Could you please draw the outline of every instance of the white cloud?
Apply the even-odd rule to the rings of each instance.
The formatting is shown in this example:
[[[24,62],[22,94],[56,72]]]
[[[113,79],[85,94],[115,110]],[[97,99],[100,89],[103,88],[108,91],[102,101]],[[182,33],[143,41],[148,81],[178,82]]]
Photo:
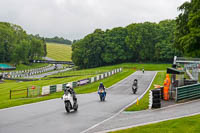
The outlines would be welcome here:
[[[62,36],[66,38],[72,39],[76,39],[81,38],[87,34],[93,32],[95,28],[99,28],[103,29],[112,28],[118,26],[125,26],[131,23],[149,21],[154,22],[158,22],[164,19],[174,19],[178,14],[177,7],[187,0],[2,0],[0,3],[0,21],[5,21],[13,23],[20,25],[29,33],[37,34],[38,33],[43,36]]]

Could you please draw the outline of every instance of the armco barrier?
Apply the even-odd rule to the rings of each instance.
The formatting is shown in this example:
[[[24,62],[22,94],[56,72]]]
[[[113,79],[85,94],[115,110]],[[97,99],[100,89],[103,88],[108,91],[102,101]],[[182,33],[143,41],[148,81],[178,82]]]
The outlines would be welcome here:
[[[176,88],[176,102],[183,100],[188,100],[193,99],[200,98],[200,84],[192,84],[194,85],[189,85]]]
[[[115,74],[114,73],[114,70],[113,70],[111,75]]]
[[[94,81],[95,77],[92,77],[90,82],[92,83],[96,81],[95,80]]]
[[[56,85],[52,85],[51,87],[50,85],[50,93],[52,93],[56,92],[56,88],[57,86]]]
[[[77,82],[72,82],[72,88],[78,87],[77,86]]]
[[[42,95],[45,95],[50,94],[50,86],[43,86],[42,89]]]
[[[59,92],[63,90],[63,86],[64,85],[60,84],[55,85],[58,86],[56,88],[56,92]]]
[[[51,93],[63,91],[62,90],[67,87],[65,86],[68,84],[70,84],[70,86],[74,88],[77,87],[78,84],[76,84],[82,80],[80,80],[76,82],[71,82],[63,84],[59,84],[50,86],[46,86],[42,87],[42,95],[46,95]],[[119,72],[123,71],[122,70],[122,68],[118,69],[115,69],[109,72],[104,73],[88,79],[88,83],[92,83],[105,78],[111,76],[116,73]]]
[[[97,75],[96,77],[96,81],[100,80],[100,77],[99,79],[100,75]]]
[[[91,83],[91,78],[88,78],[89,82],[88,80],[88,84]]]
[[[62,84],[62,90],[64,90],[65,89],[67,84]]]
[[[107,77],[108,73],[105,73],[105,79]]]
[[[101,79],[104,79],[104,74],[101,74]]]

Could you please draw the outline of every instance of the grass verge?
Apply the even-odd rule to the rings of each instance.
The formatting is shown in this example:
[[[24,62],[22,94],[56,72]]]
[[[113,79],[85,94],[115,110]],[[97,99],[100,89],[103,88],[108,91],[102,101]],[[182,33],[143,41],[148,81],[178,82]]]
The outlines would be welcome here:
[[[123,130],[121,130],[113,132],[111,133],[199,133],[200,131],[200,125],[199,127],[200,119],[200,115],[195,115],[193,116],[187,117],[171,120],[161,122],[153,124],[146,125],[132,128],[127,129]]]
[[[140,98],[139,105],[134,104],[126,109],[124,110],[127,111],[138,111],[148,109],[149,101],[149,91],[147,91],[147,92],[141,100]],[[158,72],[149,90],[154,89],[154,84],[162,85],[166,76],[165,77],[166,73],[167,72]]]
[[[70,45],[63,44],[51,43],[47,43],[47,57],[49,57],[56,60],[61,61],[71,61],[71,58],[72,50]]]

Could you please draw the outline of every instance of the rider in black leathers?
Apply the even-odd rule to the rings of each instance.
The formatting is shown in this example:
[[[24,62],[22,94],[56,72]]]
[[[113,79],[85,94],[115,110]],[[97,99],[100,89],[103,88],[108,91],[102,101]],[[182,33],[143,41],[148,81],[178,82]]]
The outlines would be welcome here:
[[[135,93],[137,91],[138,87],[138,80],[136,79],[134,79],[133,83],[132,88],[136,88],[136,89]]]
[[[136,86],[137,88],[137,79],[134,79],[133,86]]]

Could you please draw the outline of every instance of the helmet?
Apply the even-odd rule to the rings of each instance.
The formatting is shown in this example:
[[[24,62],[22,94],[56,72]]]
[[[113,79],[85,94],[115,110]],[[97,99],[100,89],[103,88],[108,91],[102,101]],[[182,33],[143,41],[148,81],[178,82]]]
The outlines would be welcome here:
[[[72,86],[68,83],[66,86],[66,88],[70,88]]]
[[[71,88],[72,88],[70,84],[68,84],[70,83],[66,84],[66,90],[67,90]]]

